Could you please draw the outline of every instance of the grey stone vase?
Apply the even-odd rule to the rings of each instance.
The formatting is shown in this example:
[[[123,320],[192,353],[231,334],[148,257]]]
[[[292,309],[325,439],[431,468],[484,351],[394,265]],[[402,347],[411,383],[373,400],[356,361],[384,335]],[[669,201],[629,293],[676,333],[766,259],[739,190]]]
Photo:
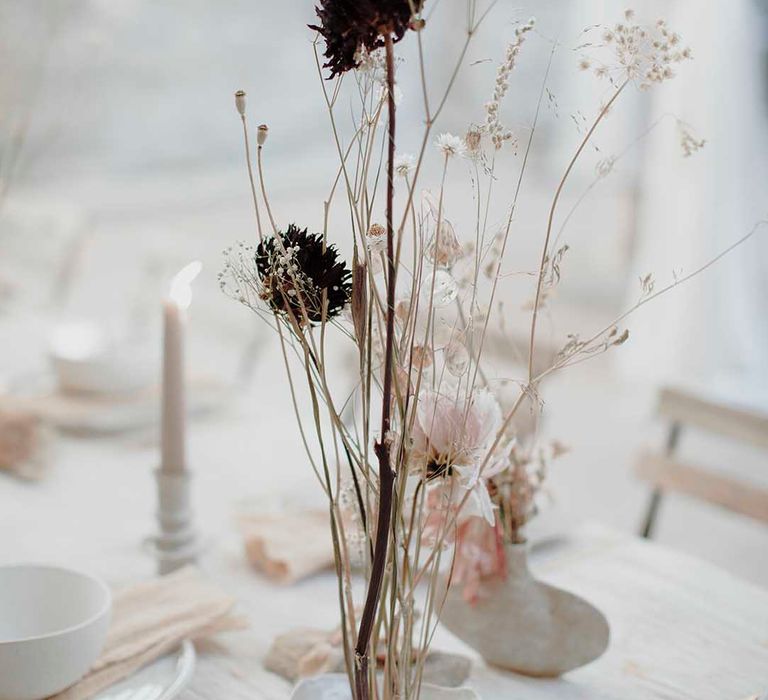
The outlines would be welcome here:
[[[440,618],[442,624],[456,636],[478,652],[489,664],[529,676],[555,677],[593,661],[603,654],[609,643],[609,626],[604,615],[581,597],[535,580],[528,569],[526,545],[509,545],[505,548],[509,573],[505,580],[489,582],[482,597],[474,605],[464,601],[460,585],[450,587]]]

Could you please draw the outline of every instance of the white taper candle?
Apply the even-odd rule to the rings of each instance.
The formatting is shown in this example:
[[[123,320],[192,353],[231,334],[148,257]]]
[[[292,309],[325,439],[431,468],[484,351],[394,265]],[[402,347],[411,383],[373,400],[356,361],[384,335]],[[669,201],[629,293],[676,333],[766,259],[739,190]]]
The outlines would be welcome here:
[[[181,270],[173,279],[169,296],[164,302],[163,317],[164,322],[163,345],[161,434],[161,470],[170,473],[182,473],[186,468],[186,438],[185,429],[186,407],[185,401],[184,340],[185,313],[191,301],[191,283],[202,268],[200,261],[194,261]]]

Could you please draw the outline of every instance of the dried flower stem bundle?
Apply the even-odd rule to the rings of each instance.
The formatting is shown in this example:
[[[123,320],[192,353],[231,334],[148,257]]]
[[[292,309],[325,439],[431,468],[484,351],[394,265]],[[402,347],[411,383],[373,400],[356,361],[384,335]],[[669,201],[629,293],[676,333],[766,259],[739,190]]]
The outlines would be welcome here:
[[[544,75],[516,181],[506,190],[495,186],[497,159],[517,155],[503,146],[516,139],[502,124],[502,103],[525,44],[535,38],[533,19],[519,26],[496,73],[492,101],[477,111],[484,112],[483,126],[469,126],[463,138],[444,131],[433,137],[471,40],[485,16],[469,0],[466,36],[446,84],[435,99],[423,56],[421,3],[413,0],[321,0],[316,28],[325,44],[325,66],[314,45],[319,77],[326,66],[334,80],[321,82],[339,165],[323,207],[323,230],[317,233],[274,216],[268,199],[262,156],[268,130],[263,124],[257,131],[256,170],[252,169],[244,93],[236,94],[236,109],[243,122],[248,172],[257,220],[258,242],[229,249],[220,285],[262,317],[277,332],[302,442],[328,503],[341,613],[340,629],[346,669],[355,700],[419,698],[426,654],[439,619],[446,583],[461,583],[471,600],[482,594],[483,581],[502,574],[501,542],[523,542],[551,461],[564,452],[562,444],[537,440],[540,384],[550,374],[598,355],[627,341],[628,331],[620,326],[631,312],[702,271],[713,261],[657,291],[648,277],[637,305],[585,340],[573,333],[559,353],[541,363],[534,362],[539,314],[564,272],[569,245],[559,243],[572,213],[623,154],[604,160],[593,183],[556,227],[560,200],[569,178],[602,123],[631,83],[643,88],[672,76],[669,64],[685,61],[691,52],[678,48],[681,38],[662,23],[646,29],[627,14],[620,24],[602,33],[602,44],[584,43],[580,51],[599,51],[613,61],[600,60],[598,77],[609,78],[611,93],[579,140],[552,195],[536,271],[528,341],[520,378],[502,380],[490,373],[483,354],[491,315],[505,309],[495,296],[543,102],[554,49]],[[417,46],[424,130],[414,155],[400,154],[396,147],[398,100],[396,43],[410,34]],[[466,242],[450,218],[458,203],[445,197],[448,181],[470,172],[475,220],[473,239]],[[340,394],[328,362],[331,335],[357,353],[355,388]],[[488,228],[494,200],[511,190],[505,222],[497,232]],[[422,166],[428,157],[438,158],[440,176],[422,195]],[[352,236],[352,265],[345,264],[336,248],[343,225]],[[365,596],[359,600],[352,590],[357,568],[366,580]],[[686,128],[683,149],[692,153],[704,144]],[[345,88],[355,97],[352,129],[344,125],[347,112]],[[532,410],[533,427],[524,432],[519,414],[524,406]],[[302,422],[301,395],[310,401],[312,420]],[[260,208],[264,207],[271,230],[262,231]],[[343,209],[342,226],[334,209]]]

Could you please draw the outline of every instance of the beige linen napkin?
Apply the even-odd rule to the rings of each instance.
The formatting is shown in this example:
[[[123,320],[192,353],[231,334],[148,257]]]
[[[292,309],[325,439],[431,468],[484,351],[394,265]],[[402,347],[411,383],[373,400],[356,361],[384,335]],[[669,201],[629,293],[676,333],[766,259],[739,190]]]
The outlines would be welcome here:
[[[277,583],[290,584],[334,565],[334,556],[330,533],[328,511],[312,510],[281,514],[250,515],[241,517],[239,521],[244,540],[246,555],[251,564]]]
[[[8,406],[0,405],[0,470],[8,471],[23,479],[32,480],[39,480],[43,475],[45,460],[44,456],[47,434],[41,421],[38,416],[31,412]],[[0,396],[0,402],[6,402]]]
[[[244,627],[243,620],[230,615],[235,600],[206,581],[195,568],[186,567],[174,573],[129,587],[115,595],[112,620],[104,650],[90,672],[80,681],[65,691],[55,696],[53,700],[85,700],[174,649],[185,639],[200,639],[227,630]]]

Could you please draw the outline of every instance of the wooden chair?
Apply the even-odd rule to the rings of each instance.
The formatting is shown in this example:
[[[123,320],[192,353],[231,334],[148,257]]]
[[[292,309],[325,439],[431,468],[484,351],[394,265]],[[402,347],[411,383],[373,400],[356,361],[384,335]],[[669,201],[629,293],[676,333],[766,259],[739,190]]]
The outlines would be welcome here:
[[[684,428],[691,427],[700,429],[768,450],[768,414],[754,409],[723,403],[676,387],[665,387],[659,393],[658,414],[670,423],[663,453],[644,452],[636,464],[636,474],[652,485],[652,493],[640,532],[645,539],[652,536],[663,495],[667,492],[682,493],[725,508],[768,524],[768,490],[716,472],[711,469],[681,462],[674,457]]]

